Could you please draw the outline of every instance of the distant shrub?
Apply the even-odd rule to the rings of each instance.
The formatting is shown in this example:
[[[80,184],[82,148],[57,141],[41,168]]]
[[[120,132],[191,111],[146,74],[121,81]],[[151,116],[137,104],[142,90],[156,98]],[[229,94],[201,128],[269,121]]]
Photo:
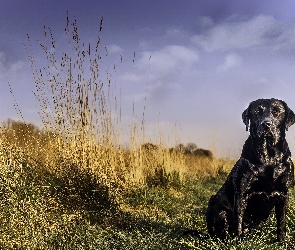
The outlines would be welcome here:
[[[213,159],[213,153],[209,150],[198,148],[196,149],[191,153],[195,156],[200,157],[206,157],[210,159]]]

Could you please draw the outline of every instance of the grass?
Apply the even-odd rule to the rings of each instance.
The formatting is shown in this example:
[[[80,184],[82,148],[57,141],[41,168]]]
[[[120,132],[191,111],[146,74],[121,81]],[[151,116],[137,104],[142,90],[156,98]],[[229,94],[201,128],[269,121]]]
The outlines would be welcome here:
[[[123,192],[120,200],[115,205],[106,207],[97,206],[93,208],[85,205],[90,203],[86,195],[79,195],[73,191],[65,191],[69,186],[62,184],[49,174],[40,173],[36,166],[31,166],[25,163],[29,162],[25,155],[9,162],[3,160],[12,149],[2,144],[1,153],[1,198],[0,202],[1,210],[0,214],[1,224],[0,249],[293,249],[295,241],[295,228],[293,222],[295,218],[294,201],[294,189],[291,190],[290,202],[287,223],[288,240],[286,245],[279,245],[275,240],[275,219],[271,219],[262,230],[250,232],[240,243],[234,239],[223,241],[203,237],[195,238],[188,236],[183,236],[183,232],[188,229],[196,229],[206,233],[205,214],[208,199],[223,183],[225,176],[205,178],[187,177],[181,182],[171,183],[167,186],[134,185]]]
[[[209,197],[217,191],[224,181],[228,172],[234,164],[232,160],[201,156],[202,150],[195,151],[190,147],[190,153],[182,150],[183,146],[172,149],[167,147],[160,136],[155,146],[144,134],[144,111],[140,123],[131,122],[130,127],[128,146],[122,146],[121,138],[123,137],[120,101],[115,90],[120,88],[110,75],[114,74],[107,69],[106,74],[101,74],[102,57],[100,51],[101,42],[100,35],[95,46],[80,40],[76,21],[70,23],[68,15],[65,31],[68,39],[67,51],[59,53],[51,30],[44,26],[44,41],[40,43],[48,65],[38,65],[34,58],[31,41],[26,48],[31,65],[36,86],[35,95],[40,105],[39,113],[43,125],[41,129],[32,124],[9,120],[3,123],[0,133],[0,249],[294,249],[295,239],[295,230],[294,189],[291,190],[287,227],[288,240],[282,246],[275,242],[275,223],[273,217],[261,231],[253,231],[241,241],[234,239],[222,241],[201,236],[195,238],[183,235],[184,230],[193,229],[206,233],[205,213]],[[20,108],[15,104],[18,113],[22,117]]]

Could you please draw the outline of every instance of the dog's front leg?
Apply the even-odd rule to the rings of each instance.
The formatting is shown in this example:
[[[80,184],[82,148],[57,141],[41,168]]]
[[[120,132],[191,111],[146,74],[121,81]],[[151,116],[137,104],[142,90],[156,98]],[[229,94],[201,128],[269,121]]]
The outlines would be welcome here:
[[[234,197],[234,206],[233,217],[234,235],[240,237],[241,237],[243,230],[242,225],[243,227],[243,219],[246,206],[246,202],[243,199],[241,194],[240,193],[236,193]]]
[[[244,215],[247,205],[248,200],[247,195],[247,193],[253,182],[254,178],[254,177],[253,173],[249,171],[247,172],[243,172],[245,168],[245,165],[241,165],[237,172],[236,170],[236,175],[234,179],[234,190],[233,223],[233,232],[235,236],[241,237],[243,232],[243,223]]]
[[[277,238],[279,241],[283,241],[285,240],[286,228],[286,214],[288,199],[287,194],[285,195],[281,195],[280,197],[277,201],[275,205],[275,209],[277,224]]]

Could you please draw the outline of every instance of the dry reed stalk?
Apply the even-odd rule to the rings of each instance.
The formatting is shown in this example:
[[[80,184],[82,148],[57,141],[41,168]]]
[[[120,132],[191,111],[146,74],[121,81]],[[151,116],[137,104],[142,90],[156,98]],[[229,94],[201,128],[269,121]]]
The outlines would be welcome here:
[[[81,41],[76,20],[71,23],[67,14],[65,32],[68,42],[65,52],[59,53],[51,28],[44,26],[44,42],[38,42],[45,54],[47,66],[38,66],[34,56],[29,35],[28,34],[29,46],[25,46],[30,61],[36,87],[34,94],[40,106],[40,116],[46,131],[54,134],[48,144],[51,149],[47,155],[47,169],[59,176],[64,177],[70,173],[73,166],[82,172],[90,171],[96,180],[103,183],[116,192],[116,189],[131,185],[135,183],[145,183],[147,175],[156,174],[157,168],[161,168],[168,174],[174,172],[181,173],[185,172],[183,157],[181,154],[172,153],[165,149],[164,145],[160,145],[156,151],[151,154],[141,149],[140,145],[144,143],[145,137],[144,119],[145,105],[143,112],[141,126],[138,131],[136,123],[130,125],[131,129],[129,143],[129,149],[123,149],[120,140],[122,132],[121,118],[121,107],[118,107],[118,99],[115,92],[117,83],[113,84],[112,73],[109,68],[106,72],[101,72],[103,65],[102,51],[101,45],[102,19],[100,23],[99,34],[95,47],[90,42],[86,43]],[[109,53],[105,47],[106,57]],[[135,61],[135,52],[134,54],[133,65]],[[117,65],[112,68],[116,71]],[[115,112],[120,114],[114,116]],[[120,61],[122,62],[122,55]]]

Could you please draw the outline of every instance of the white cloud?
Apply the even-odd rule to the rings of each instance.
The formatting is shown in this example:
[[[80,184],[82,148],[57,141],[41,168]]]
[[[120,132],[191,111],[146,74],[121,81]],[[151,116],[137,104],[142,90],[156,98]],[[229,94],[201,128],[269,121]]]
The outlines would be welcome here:
[[[107,48],[109,53],[114,54],[119,53],[123,51],[123,49],[117,45],[113,44],[109,45]]]
[[[141,67],[145,68],[150,60],[153,68],[158,74],[164,74],[171,73],[171,71],[183,69],[188,69],[192,68],[195,63],[199,61],[198,53],[194,49],[190,49],[184,46],[173,45],[171,46],[166,46],[162,49],[157,51],[152,52],[146,51],[142,53],[142,57],[140,61]]]
[[[202,27],[209,27],[213,25],[214,23],[214,22],[211,17],[207,16],[203,16],[198,18],[200,23]]]
[[[19,60],[15,62],[11,63],[7,62],[6,56],[5,52],[1,51],[0,52],[0,78],[5,77],[3,76],[13,74],[15,73],[21,69],[25,66],[25,63],[23,61]]]
[[[22,61],[20,60],[16,62],[9,65],[9,71],[13,73],[14,73],[21,69],[25,66],[25,63]]]
[[[270,81],[267,77],[263,76],[261,77],[257,80],[258,85],[259,84],[266,84],[270,83]]]
[[[191,49],[184,46],[174,45],[170,46],[166,46],[159,50],[155,51],[145,51],[141,53],[139,60],[135,61],[134,69],[131,72],[127,70],[124,74],[120,76],[120,80],[122,80],[125,82],[138,82],[143,81],[149,77],[149,80],[156,81],[164,76],[177,74],[182,75],[189,72],[191,70],[195,69],[196,65],[199,61],[199,57],[197,52],[195,49]]]
[[[162,100],[162,101],[172,93],[177,91],[181,88],[182,84],[185,84],[195,77],[191,76],[194,75],[199,61],[199,56],[196,50],[184,46],[176,45],[169,45],[155,51],[145,51],[140,54],[139,59],[136,61],[132,70],[125,70],[123,74],[120,77],[120,81],[131,86],[133,91],[132,95],[135,101],[142,101],[146,97],[150,98],[151,97],[155,100]]]
[[[141,74],[137,74],[133,72],[126,72],[120,76],[120,80],[124,82],[134,83],[139,82],[143,80],[143,76]]]
[[[1,75],[5,73],[7,70],[6,61],[6,57],[4,52],[0,51],[0,71]]]
[[[0,51],[0,62],[2,62],[6,60],[6,57],[4,52],[2,51]]]
[[[269,41],[274,42],[272,41],[278,42],[279,38],[286,29],[281,22],[277,21],[273,16],[260,15],[246,21],[241,21],[235,22],[231,20],[212,27],[204,34],[194,35],[191,39],[192,42],[202,47],[206,50],[212,52],[212,51],[223,50],[223,51],[237,49],[246,49],[255,46],[266,45]]]
[[[148,72],[149,78],[149,88],[148,90],[151,95],[161,99],[171,90],[179,87],[181,83],[186,82],[187,77],[193,73],[196,69],[196,65],[199,61],[199,56],[196,50],[188,48],[184,46],[174,45],[166,46],[160,50],[151,52],[147,51],[143,52],[138,67],[140,72]]]
[[[223,63],[218,66],[217,69],[219,71],[227,71],[233,68],[237,67],[241,65],[243,60],[239,55],[232,53],[228,54],[227,54]]]
[[[182,31],[179,29],[175,28],[171,28],[167,30],[167,35],[170,36],[177,36],[181,35]]]
[[[143,49],[143,50],[147,48],[149,46],[149,42],[148,41],[143,39],[144,40],[140,40],[139,45],[139,47]]]

